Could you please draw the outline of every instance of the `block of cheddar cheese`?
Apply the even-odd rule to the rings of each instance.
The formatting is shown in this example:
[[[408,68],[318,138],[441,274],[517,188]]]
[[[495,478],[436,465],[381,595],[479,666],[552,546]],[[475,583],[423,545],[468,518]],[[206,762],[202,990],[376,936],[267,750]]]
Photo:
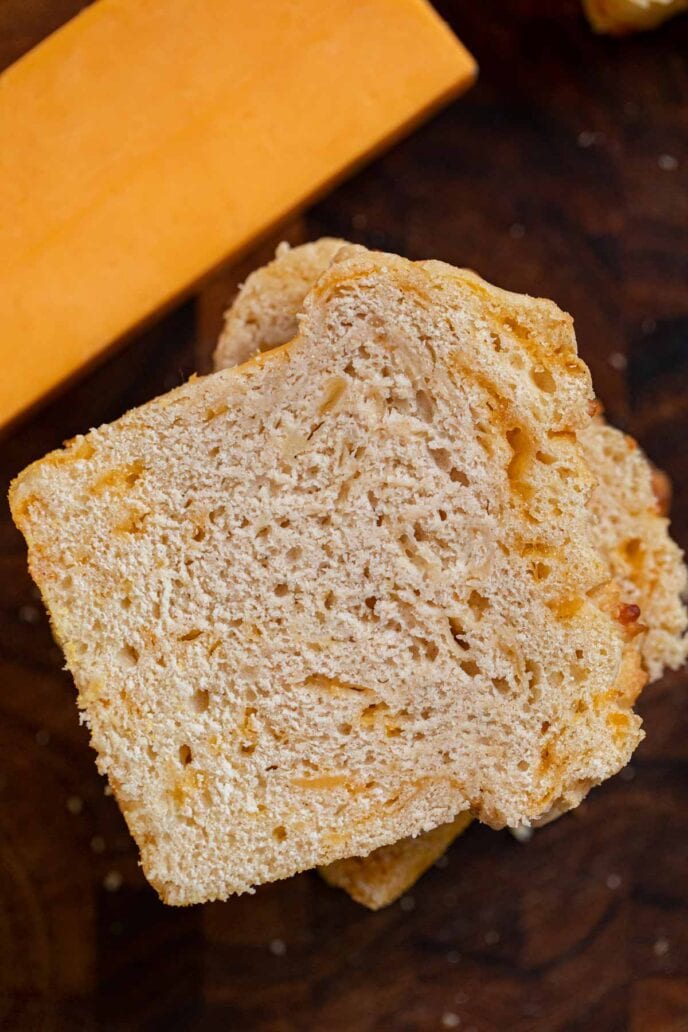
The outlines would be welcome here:
[[[0,425],[8,422],[102,354],[116,340],[189,289],[202,276],[307,201],[470,82],[476,67],[465,50],[425,0],[300,0],[237,4],[219,0],[98,0],[0,76],[0,354]]]

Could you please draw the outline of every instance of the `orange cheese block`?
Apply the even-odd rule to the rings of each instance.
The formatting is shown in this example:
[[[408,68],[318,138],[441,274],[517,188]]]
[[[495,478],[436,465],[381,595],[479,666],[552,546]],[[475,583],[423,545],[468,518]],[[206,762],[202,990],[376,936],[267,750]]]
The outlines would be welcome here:
[[[191,287],[195,281],[471,81],[476,70],[472,59],[428,4],[420,0],[265,0],[255,3],[202,0],[98,0],[0,76],[0,423],[6,423],[104,351],[113,341]]]

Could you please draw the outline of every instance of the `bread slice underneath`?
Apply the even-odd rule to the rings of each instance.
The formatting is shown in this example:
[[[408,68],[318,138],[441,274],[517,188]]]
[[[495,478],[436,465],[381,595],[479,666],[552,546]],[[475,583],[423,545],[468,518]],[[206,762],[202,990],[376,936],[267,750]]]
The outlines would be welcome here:
[[[681,598],[686,586],[686,573],[680,550],[668,533],[665,478],[656,474],[633,439],[596,418],[578,434],[589,465],[597,481],[590,503],[597,519],[593,529],[600,549],[607,555],[625,598],[640,607],[643,628],[639,640],[643,661],[652,681],[660,677],[665,667],[678,668],[685,660],[688,647],[686,611]],[[256,354],[290,341],[298,331],[298,319],[307,293],[346,242],[328,237],[291,249],[285,244],[279,246],[275,260],[251,274],[226,314],[224,330],[215,353],[216,369],[247,361]],[[468,815],[459,815],[456,820],[420,837],[406,839],[362,857],[344,858],[321,870],[325,879],[373,910],[389,904],[403,894],[465,828]]]
[[[334,887],[343,889],[357,902],[373,910],[381,909],[400,897],[441,857],[449,846],[471,823],[471,815],[465,811],[451,821],[414,838],[407,838],[393,844],[380,847],[365,857],[352,857],[336,861],[320,870],[326,882]]]
[[[465,809],[494,827],[524,825],[575,805],[590,788],[622,767],[643,735],[630,705],[644,682],[622,601],[592,537],[588,503],[592,479],[575,435],[588,423],[589,371],[576,355],[571,321],[552,304],[496,291],[474,276],[435,262],[417,263],[352,247],[341,252],[306,298],[297,339],[248,363],[187,384],[33,464],[12,484],[13,517],[28,540],[30,565],[72,669],[97,753],[141,850],[144,871],[166,901],[179,904],[213,899],[347,856],[358,855],[448,822]]]

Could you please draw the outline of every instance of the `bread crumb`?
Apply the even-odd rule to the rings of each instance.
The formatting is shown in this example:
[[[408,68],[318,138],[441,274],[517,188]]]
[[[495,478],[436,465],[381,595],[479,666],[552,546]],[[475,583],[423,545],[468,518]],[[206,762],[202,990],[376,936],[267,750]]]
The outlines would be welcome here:
[[[95,835],[97,836],[93,836],[90,842],[90,847],[93,853],[98,854],[102,854],[105,850],[105,840],[101,836]]]
[[[32,625],[39,623],[41,614],[39,608],[30,604],[24,604],[18,610],[18,618],[20,622]]]
[[[123,878],[120,872],[112,869],[111,871],[107,872],[102,883],[105,890],[109,892],[114,892],[120,889],[123,883]]]
[[[484,937],[486,945],[494,945],[500,942],[501,937],[499,932],[495,930],[490,930],[486,932]]]
[[[619,351],[614,351],[609,354],[607,361],[610,366],[617,371],[626,371],[628,362],[626,355]]]
[[[450,950],[446,955],[446,960],[449,964],[454,965],[458,964],[460,960],[460,953],[456,950]]]
[[[658,157],[658,165],[661,170],[666,171],[677,171],[679,163],[673,155],[663,154]]]
[[[68,797],[66,804],[66,808],[69,813],[73,815],[79,815],[83,809],[83,800],[75,795]]]
[[[520,843],[527,843],[532,839],[534,831],[533,827],[517,827],[515,828],[510,828],[509,830],[513,837]]]
[[[457,1028],[460,1024],[460,1018],[456,1013],[447,1011],[442,1016],[441,1023],[443,1028]]]
[[[400,901],[400,908],[405,912],[411,912],[415,907],[415,901],[414,897],[410,896],[403,896]]]
[[[269,952],[275,956],[285,956],[287,949],[286,944],[281,938],[276,938],[271,940],[268,946]]]
[[[596,131],[584,130],[578,134],[577,140],[578,146],[584,149],[587,149],[598,143],[603,142],[605,137],[604,133]]]
[[[668,953],[670,946],[669,941],[664,937],[658,937],[653,946],[654,955],[658,957],[663,957]]]
[[[607,887],[611,890],[615,890],[619,888],[621,884],[622,880],[619,875],[614,873],[610,873],[607,877],[606,882]]]
[[[509,234],[512,239],[522,239],[526,234],[526,230],[524,225],[520,223],[515,223],[510,226],[509,230]]]

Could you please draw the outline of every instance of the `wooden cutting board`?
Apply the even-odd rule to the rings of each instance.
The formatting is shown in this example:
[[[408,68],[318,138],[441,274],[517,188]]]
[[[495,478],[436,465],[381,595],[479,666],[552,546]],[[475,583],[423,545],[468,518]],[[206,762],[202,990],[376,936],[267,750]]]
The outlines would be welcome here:
[[[0,524],[0,1027],[11,1029],[219,1029],[270,1032],[410,1032],[456,1028],[464,1032],[685,1032],[688,1028],[688,717],[686,672],[668,676],[641,700],[648,736],[629,769],[594,793],[575,813],[538,832],[529,844],[474,826],[400,904],[371,915],[309,873],[226,903],[182,910],[164,908],[144,881],[123,821],[95,769],[86,731],[78,725],[73,689],[26,571],[24,547],[3,502]],[[447,0],[437,6],[481,63],[480,84],[448,110],[288,227],[23,425],[0,445],[2,489],[21,467],[67,438],[175,385],[197,368],[207,370],[223,307],[247,271],[267,258],[280,236],[295,242],[329,233],[407,254],[468,265],[502,286],[553,298],[574,315],[579,341],[610,420],[630,431],[675,481],[674,534],[685,547],[688,541],[688,17],[656,33],[620,41],[595,38],[584,23],[577,0]],[[0,65],[8,64],[82,6],[77,0],[0,0]]]

